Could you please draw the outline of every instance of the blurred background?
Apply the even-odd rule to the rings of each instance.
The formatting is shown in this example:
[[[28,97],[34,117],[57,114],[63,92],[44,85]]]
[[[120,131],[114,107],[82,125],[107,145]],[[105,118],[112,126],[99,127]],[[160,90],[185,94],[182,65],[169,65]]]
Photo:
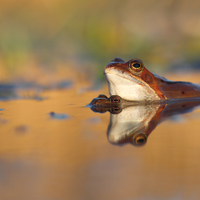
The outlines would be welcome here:
[[[95,0],[33,0],[9,0],[0,2],[0,77],[1,81],[29,79],[39,78],[44,73],[53,73],[55,77],[57,69],[61,70],[66,68],[78,70],[78,72],[85,72],[89,78],[103,80],[103,69],[114,57],[121,57],[125,60],[136,58],[140,58],[145,64],[150,69],[154,68],[154,72],[164,71],[176,67],[192,67],[197,68],[200,64],[200,1],[194,0],[189,1],[185,0],[165,0],[161,1],[157,0],[122,0],[97,1]]]
[[[175,76],[173,80],[183,79],[194,82],[200,82],[200,74],[195,72],[200,66],[200,1],[194,0],[120,0],[16,0],[0,0],[0,100],[13,100],[11,101],[0,101],[0,194],[1,200],[36,200],[63,200],[67,199],[74,200],[86,199],[91,200],[113,199],[117,200],[144,199],[200,199],[199,187],[200,183],[200,162],[199,157],[200,147],[199,143],[200,139],[199,111],[194,115],[174,119],[159,126],[150,136],[146,145],[141,148],[134,148],[131,144],[120,148],[109,143],[106,133],[110,117],[108,112],[104,114],[94,113],[86,106],[91,100],[101,94],[109,95],[107,85],[103,76],[103,69],[113,58],[120,57],[126,61],[133,58],[140,58],[150,71],[163,76],[168,73]],[[188,79],[180,73],[184,71],[195,73],[196,79],[192,76]],[[92,90],[95,85],[102,86],[96,90]]]

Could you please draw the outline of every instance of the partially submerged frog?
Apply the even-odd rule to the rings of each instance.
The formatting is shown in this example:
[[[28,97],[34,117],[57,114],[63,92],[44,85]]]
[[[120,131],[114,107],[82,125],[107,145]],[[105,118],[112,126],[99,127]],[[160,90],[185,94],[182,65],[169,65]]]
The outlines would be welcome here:
[[[146,69],[142,61],[138,59],[132,59],[125,63],[121,58],[116,58],[110,62],[106,67],[104,71],[105,76],[108,82],[110,95],[119,95],[123,99],[133,101],[151,101],[170,100],[186,98],[195,98],[200,97],[200,86],[189,82],[175,81],[171,81],[159,76],[152,73]]]

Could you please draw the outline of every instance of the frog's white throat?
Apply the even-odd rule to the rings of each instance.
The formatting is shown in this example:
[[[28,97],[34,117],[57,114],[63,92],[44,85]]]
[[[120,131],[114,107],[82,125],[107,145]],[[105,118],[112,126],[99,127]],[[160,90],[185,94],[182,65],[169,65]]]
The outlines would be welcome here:
[[[123,73],[120,71],[114,68],[106,68],[104,73],[106,78],[108,82],[109,90],[110,95],[119,95],[122,99],[134,101],[155,100],[159,100],[159,98],[155,91],[146,83],[138,79],[133,77],[127,73]]]

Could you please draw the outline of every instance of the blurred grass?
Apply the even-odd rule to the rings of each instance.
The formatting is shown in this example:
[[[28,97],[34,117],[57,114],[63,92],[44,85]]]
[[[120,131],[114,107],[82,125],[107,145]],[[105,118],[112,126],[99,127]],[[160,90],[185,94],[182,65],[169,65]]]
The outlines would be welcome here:
[[[81,70],[91,71],[100,78],[102,77],[102,71],[106,64],[115,57],[121,57],[126,60],[137,57],[141,59],[151,68],[155,67],[158,70],[165,70],[175,63],[178,67],[187,63],[192,67],[192,63],[199,62],[200,46],[200,2],[196,0],[189,1],[183,0],[166,0],[162,1],[154,0],[150,1],[144,0],[127,0],[123,1],[115,0],[103,1],[79,0],[48,0],[20,0],[18,1],[12,0],[0,1],[0,66],[1,78],[5,75],[13,77],[18,76],[19,72],[24,74],[31,73],[31,67],[35,66],[51,70],[55,70],[62,62],[62,66],[70,67],[74,67]]]

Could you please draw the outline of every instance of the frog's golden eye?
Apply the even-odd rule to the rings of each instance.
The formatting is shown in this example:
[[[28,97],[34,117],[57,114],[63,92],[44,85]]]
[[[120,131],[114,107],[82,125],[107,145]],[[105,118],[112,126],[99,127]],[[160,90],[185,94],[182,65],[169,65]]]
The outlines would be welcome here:
[[[145,144],[147,140],[147,136],[146,133],[141,132],[141,133],[134,135],[132,139],[132,144],[137,146],[141,146]]]
[[[137,60],[133,60],[133,61],[129,63],[129,67],[131,71],[136,72],[141,72],[143,69],[144,68],[143,63]]]

